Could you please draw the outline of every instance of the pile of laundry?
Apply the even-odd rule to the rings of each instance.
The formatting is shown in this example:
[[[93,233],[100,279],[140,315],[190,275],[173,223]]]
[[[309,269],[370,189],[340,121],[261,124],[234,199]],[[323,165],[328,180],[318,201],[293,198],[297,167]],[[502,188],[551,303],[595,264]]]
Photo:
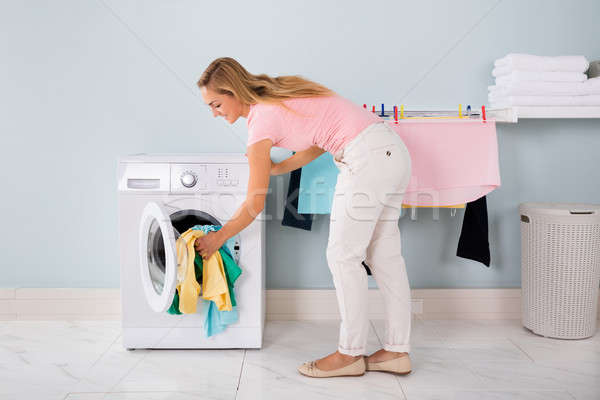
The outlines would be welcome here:
[[[194,246],[196,239],[211,231],[217,231],[222,227],[215,225],[196,225],[183,233],[176,241],[177,259],[178,263],[176,292],[168,314],[191,314],[196,313],[199,297],[205,313],[204,324],[204,332],[207,337],[220,333],[229,325],[238,321],[237,304],[234,291],[235,282],[241,274],[241,269],[234,260],[228,247],[224,245],[206,261],[196,252]]]
[[[489,91],[488,98],[491,108],[499,108],[516,106],[600,106],[600,78],[589,78],[585,73],[590,65],[585,56],[561,56],[551,57],[512,53],[495,61],[492,74],[495,78],[495,85],[487,87]]]

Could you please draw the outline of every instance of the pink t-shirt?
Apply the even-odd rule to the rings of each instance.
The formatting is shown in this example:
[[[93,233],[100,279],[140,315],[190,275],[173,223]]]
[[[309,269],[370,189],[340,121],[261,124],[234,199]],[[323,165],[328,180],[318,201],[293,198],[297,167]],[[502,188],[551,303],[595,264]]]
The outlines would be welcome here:
[[[258,141],[268,138],[272,140],[274,146],[281,147],[298,152],[315,145],[333,154],[340,150],[366,127],[373,123],[383,121],[379,116],[348,100],[338,95],[323,97],[296,98],[283,101],[287,106],[299,114],[295,114],[278,105],[259,103],[251,105],[247,120],[248,130],[248,146]]]

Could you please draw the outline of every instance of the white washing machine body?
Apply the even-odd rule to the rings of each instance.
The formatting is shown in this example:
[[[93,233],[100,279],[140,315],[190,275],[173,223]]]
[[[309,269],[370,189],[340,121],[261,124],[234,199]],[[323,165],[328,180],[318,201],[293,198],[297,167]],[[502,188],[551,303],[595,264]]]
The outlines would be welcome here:
[[[209,337],[204,334],[204,320],[206,312],[203,301],[199,299],[196,313],[175,315],[166,312],[172,303],[177,283],[177,267],[175,241],[179,234],[195,225],[224,225],[246,199],[249,168],[245,155],[236,153],[202,153],[198,154],[171,154],[137,155],[120,158],[118,165],[120,273],[123,346],[128,349],[145,348],[261,348],[265,318],[265,224],[264,211],[249,225],[226,243],[242,272],[235,284],[235,293],[239,318],[222,332]]]

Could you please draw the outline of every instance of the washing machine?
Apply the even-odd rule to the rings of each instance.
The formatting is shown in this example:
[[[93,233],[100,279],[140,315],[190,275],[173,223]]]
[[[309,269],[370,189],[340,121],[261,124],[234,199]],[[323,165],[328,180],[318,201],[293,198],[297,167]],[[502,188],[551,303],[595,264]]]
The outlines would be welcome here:
[[[118,189],[121,304],[123,346],[128,349],[149,348],[261,348],[265,318],[265,219],[263,210],[252,223],[225,243],[242,272],[234,284],[239,318],[237,322],[227,326],[223,332],[206,338],[203,328],[205,311],[199,298],[196,314],[171,315],[167,311],[172,303],[177,283],[176,237],[195,225],[223,225],[230,220],[247,196],[249,167],[246,155],[239,153],[201,153],[197,154],[140,154],[123,157],[118,160]]]

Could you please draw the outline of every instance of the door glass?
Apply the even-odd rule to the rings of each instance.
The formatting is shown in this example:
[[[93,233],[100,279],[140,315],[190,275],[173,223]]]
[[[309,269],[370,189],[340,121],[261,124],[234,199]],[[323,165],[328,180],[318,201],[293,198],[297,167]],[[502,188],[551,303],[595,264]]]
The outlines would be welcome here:
[[[158,295],[162,294],[164,288],[166,264],[165,249],[162,232],[157,221],[153,220],[149,229],[147,242],[148,244],[148,264],[149,272],[152,284],[155,291]]]

